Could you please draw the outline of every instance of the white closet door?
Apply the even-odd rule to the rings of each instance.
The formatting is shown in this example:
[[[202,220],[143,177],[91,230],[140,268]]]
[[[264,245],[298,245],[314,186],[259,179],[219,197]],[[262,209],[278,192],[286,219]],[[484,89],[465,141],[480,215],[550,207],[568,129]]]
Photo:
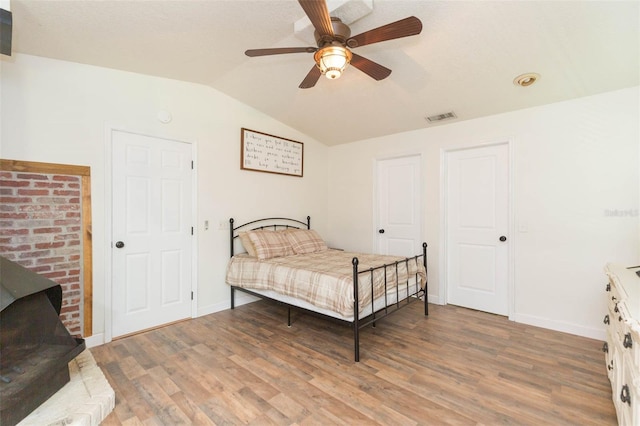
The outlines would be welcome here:
[[[192,185],[191,146],[185,143],[124,132],[114,131],[112,139],[112,181],[113,199],[112,256],[113,338],[190,317],[192,310],[191,296],[192,292]]]
[[[420,164],[420,156],[410,156],[398,158],[381,160],[377,162],[377,213],[378,221],[376,234],[377,242],[377,253],[405,256],[413,256],[421,252],[422,237],[421,233]]]
[[[508,315],[509,222],[508,215],[509,208],[508,189],[508,144],[492,146],[449,152],[446,160],[447,198],[447,301],[452,304],[502,315]]]

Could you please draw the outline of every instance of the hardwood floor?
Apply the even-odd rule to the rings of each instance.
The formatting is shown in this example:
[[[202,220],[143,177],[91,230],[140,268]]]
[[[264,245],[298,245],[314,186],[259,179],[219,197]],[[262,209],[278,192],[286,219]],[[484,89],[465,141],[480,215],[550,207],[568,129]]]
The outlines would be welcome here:
[[[511,322],[503,317],[452,306],[430,305],[430,317],[423,317],[421,304],[417,303],[379,322],[376,328],[365,328],[361,335],[361,363],[353,363],[352,328],[307,314],[294,312],[292,328],[286,327],[286,308],[271,302],[262,301],[118,340],[90,350],[116,392],[116,406],[103,425],[247,424],[352,425],[370,424],[393,425],[466,425],[478,424],[551,425],[617,425],[602,350],[602,342]]]

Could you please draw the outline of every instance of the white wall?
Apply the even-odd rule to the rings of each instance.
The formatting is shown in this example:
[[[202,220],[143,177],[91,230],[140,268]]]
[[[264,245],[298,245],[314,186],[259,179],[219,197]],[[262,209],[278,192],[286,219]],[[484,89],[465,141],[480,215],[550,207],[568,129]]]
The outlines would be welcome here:
[[[109,174],[107,157],[107,129],[111,126],[124,130],[195,143],[197,148],[198,221],[196,225],[198,242],[198,315],[228,308],[229,290],[223,279],[228,257],[228,231],[217,230],[219,222],[234,217],[239,223],[264,216],[285,215],[302,219],[310,214],[314,228],[322,232],[326,229],[327,183],[327,147],[269,117],[206,86],[19,54],[1,62],[1,107],[0,157],[7,159],[83,165],[90,166],[92,184],[94,300],[93,313],[94,335],[105,332],[105,287],[111,284],[104,281],[109,267],[105,259],[110,249],[108,201]],[[241,126],[303,142],[305,153],[303,178],[240,170],[240,132]],[[156,117],[159,110],[169,111],[173,117],[171,124],[161,124]],[[210,230],[204,231],[204,220],[210,220]]]
[[[606,311],[605,303],[603,265],[610,261],[636,265],[640,262],[640,230],[638,217],[640,181],[639,87],[575,100],[416,131],[365,140],[329,148],[329,210],[327,239],[336,245],[350,250],[369,251],[374,249],[373,172],[376,159],[416,153],[422,153],[424,178],[423,199],[423,239],[429,243],[429,293],[434,301],[445,301],[439,292],[441,251],[440,240],[441,155],[443,150],[511,140],[513,149],[513,215],[515,231],[510,240],[513,245],[515,295],[512,318],[518,321],[597,338],[604,338],[602,319]],[[516,232],[524,224],[529,232]],[[615,217],[615,210],[627,212]]]
[[[428,129],[382,137],[330,148],[206,86],[17,54],[1,63],[0,157],[18,160],[88,165],[92,172],[93,242],[94,257],[94,334],[104,333],[106,256],[109,246],[107,201],[106,130],[110,125],[121,129],[196,143],[198,161],[198,314],[227,308],[229,295],[223,276],[227,257],[227,232],[217,230],[217,224],[233,215],[239,222],[264,215],[312,216],[313,224],[331,244],[351,250],[373,250],[373,170],[375,159],[421,152],[423,160],[423,238],[429,243],[430,291],[434,301],[441,299],[438,293],[440,252],[440,158],[442,150],[511,139],[514,147],[514,225],[527,224],[528,232],[511,235],[515,257],[515,320],[594,337],[603,337],[604,296],[602,266],[609,260],[633,265],[640,262],[640,218],[631,216],[607,216],[606,211],[638,211],[640,193],[639,92],[637,88]],[[305,142],[305,177],[298,178],[239,170],[240,128],[245,127]],[[155,118],[160,109],[171,112],[174,120],[166,126]],[[210,231],[203,231],[203,220],[210,220]]]

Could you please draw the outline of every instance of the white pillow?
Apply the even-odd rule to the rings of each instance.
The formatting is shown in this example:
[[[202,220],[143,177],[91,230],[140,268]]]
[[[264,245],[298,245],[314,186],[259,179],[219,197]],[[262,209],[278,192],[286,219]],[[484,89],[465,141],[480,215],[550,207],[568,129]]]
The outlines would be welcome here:
[[[289,229],[285,234],[295,254],[304,254],[324,251],[328,249],[327,245],[319,234],[315,230],[297,229]]]
[[[240,232],[238,235],[241,242],[244,248],[249,255],[253,257],[257,257],[254,245],[249,237],[248,232]]]
[[[284,232],[279,232],[264,230],[253,231],[247,232],[249,238],[254,248],[256,257],[262,260],[277,257],[287,256],[295,254]]]

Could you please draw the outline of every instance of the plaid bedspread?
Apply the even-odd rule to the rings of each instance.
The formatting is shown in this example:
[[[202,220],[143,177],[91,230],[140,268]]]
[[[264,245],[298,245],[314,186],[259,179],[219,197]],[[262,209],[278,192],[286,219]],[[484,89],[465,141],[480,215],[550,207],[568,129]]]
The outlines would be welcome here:
[[[385,264],[389,265],[399,260],[396,276],[396,266],[386,268],[387,284],[387,292],[395,291],[396,283],[405,284],[408,279],[418,275],[422,288],[427,280],[422,258],[406,261],[401,257],[347,252],[336,250],[326,250],[321,252],[259,260],[244,254],[233,256],[228,265],[226,279],[227,284],[248,289],[270,290],[303,300],[315,306],[333,311],[345,316],[353,316],[354,297],[352,259],[356,256],[359,261],[358,270],[362,271]],[[385,269],[379,269],[372,272],[360,273],[358,280],[360,309],[371,303],[372,297],[376,299],[385,293]],[[370,284],[373,278],[373,292]]]

